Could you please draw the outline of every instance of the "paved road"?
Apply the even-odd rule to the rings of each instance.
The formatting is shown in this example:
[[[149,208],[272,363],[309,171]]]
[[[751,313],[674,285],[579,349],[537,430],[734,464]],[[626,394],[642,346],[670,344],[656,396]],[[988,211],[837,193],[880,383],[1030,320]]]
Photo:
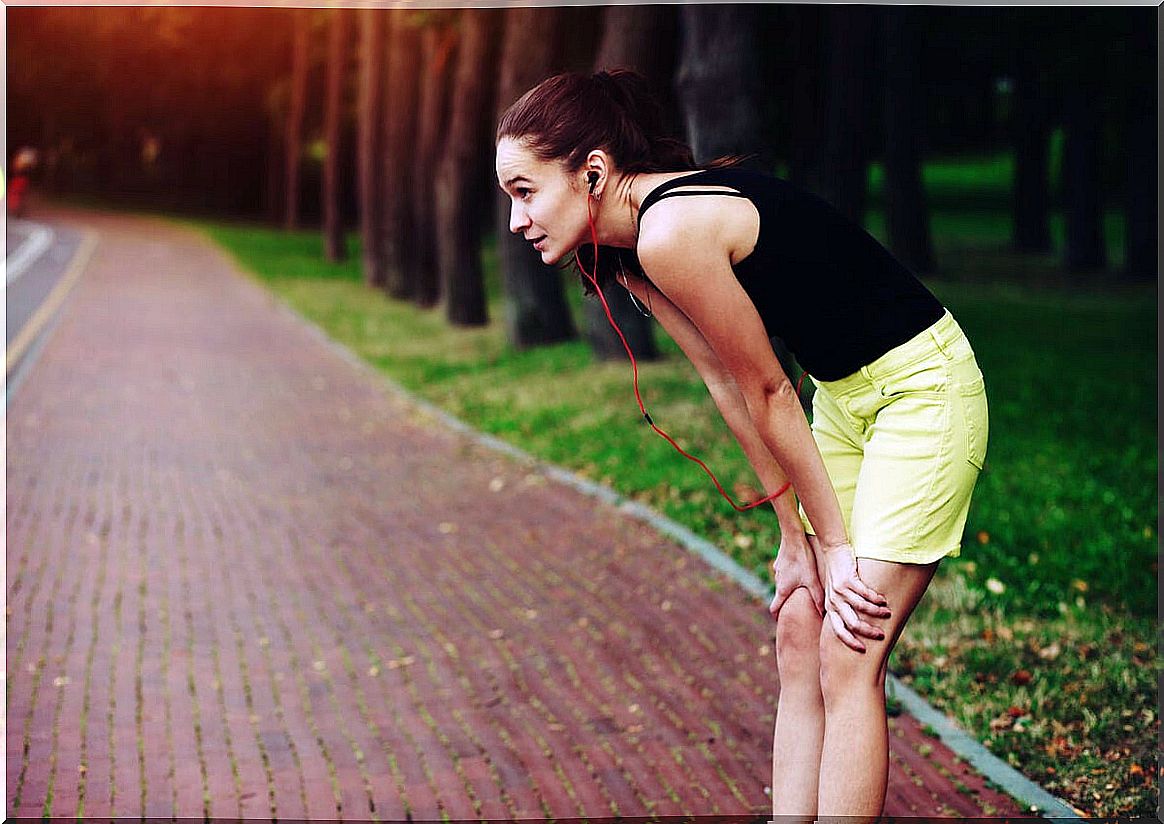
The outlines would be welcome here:
[[[6,344],[11,345],[38,308],[58,282],[78,249],[81,238],[79,231],[66,226],[50,226],[9,216],[6,234]]]
[[[38,216],[65,236],[87,226],[100,240],[7,412],[7,802],[12,815],[354,819],[521,818],[715,814],[765,817],[777,688],[772,625],[765,606],[649,527],[439,425],[341,357],[242,275],[207,240],[158,220],[43,207]],[[891,815],[1004,815],[1019,811],[905,716],[892,720]]]

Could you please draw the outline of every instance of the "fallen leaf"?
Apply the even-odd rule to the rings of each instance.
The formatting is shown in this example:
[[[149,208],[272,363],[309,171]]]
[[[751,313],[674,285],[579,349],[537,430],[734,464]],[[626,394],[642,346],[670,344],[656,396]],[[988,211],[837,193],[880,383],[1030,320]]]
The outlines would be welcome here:
[[[1032,679],[1032,674],[1028,671],[1022,668],[1013,674],[1011,680],[1015,685],[1022,686],[1029,684]]]

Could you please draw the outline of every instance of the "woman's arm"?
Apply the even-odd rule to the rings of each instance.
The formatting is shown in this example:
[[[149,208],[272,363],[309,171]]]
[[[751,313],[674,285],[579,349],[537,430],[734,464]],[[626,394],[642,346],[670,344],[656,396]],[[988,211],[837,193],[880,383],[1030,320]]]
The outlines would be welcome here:
[[[790,480],[824,549],[851,548],[837,499],[793,386],[781,367],[754,304],[738,282],[730,264],[731,250],[724,238],[731,235],[711,201],[698,204],[657,203],[648,220],[643,221],[636,250],[641,264],[653,284],[692,324],[737,386],[759,438]]]
[[[692,322],[667,298],[643,278],[622,275],[618,280],[644,305],[651,305],[654,316],[686,355],[702,378],[721,415],[743,450],[767,494],[779,489],[787,480],[787,475],[760,438],[738,385]],[[782,533],[803,531],[792,489],[772,501]]]
[[[638,278],[620,280],[639,300],[652,306],[656,317],[689,358],[703,379],[722,414],[766,489],[779,488],[785,481],[785,472],[760,433],[753,416],[753,409],[733,375],[691,319],[652,285]],[[885,598],[864,585],[857,575],[855,563],[846,536],[843,543],[836,544],[825,554],[831,610],[829,616],[839,637],[853,648],[863,652],[865,646],[853,633],[873,638],[882,637],[879,630],[860,617],[858,612],[885,617]],[[773,501],[781,527],[781,543],[774,570],[776,593],[769,608],[776,617],[792,591],[801,586],[806,587],[823,618],[825,599],[812,557],[814,553],[805,538],[792,494],[785,494]],[[841,516],[831,484],[826,478],[828,494]],[[796,419],[805,422],[799,402],[795,406]],[[809,432],[812,454],[821,459]],[[769,342],[768,353],[775,360]]]

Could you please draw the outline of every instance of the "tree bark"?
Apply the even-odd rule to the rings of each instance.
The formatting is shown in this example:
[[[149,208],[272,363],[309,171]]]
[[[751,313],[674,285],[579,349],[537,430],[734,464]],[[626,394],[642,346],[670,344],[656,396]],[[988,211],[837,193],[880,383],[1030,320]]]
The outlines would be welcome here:
[[[383,255],[386,291],[394,298],[409,299],[413,297],[415,285],[410,276],[414,270],[415,240],[414,194],[413,190],[419,85],[420,32],[411,19],[416,12],[405,8],[396,8],[391,11],[389,27],[385,105],[385,134],[382,201],[384,205],[383,234]]]
[[[418,136],[416,154],[416,270],[413,299],[417,305],[427,308],[437,304],[441,296],[438,249],[440,235],[437,230],[436,195],[435,183],[447,133],[452,74],[455,67],[459,35],[452,12],[443,12],[441,17],[429,22],[422,31],[422,58],[424,67],[420,89]]]
[[[286,124],[285,150],[285,181],[284,228],[289,231],[298,228],[300,220],[299,182],[303,124],[306,105],[306,93],[309,53],[310,17],[311,11],[306,9],[291,10],[293,17],[291,91]]]
[[[682,104],[688,142],[698,163],[705,163],[719,156],[735,153],[764,153],[758,109],[756,81],[759,76],[759,47],[755,36],[758,26],[758,13],[751,5],[710,5],[684,5],[681,10],[681,55],[675,81]],[[751,161],[748,165],[756,166],[765,165],[762,161]]]
[[[327,152],[324,163],[323,176],[324,235],[326,259],[330,262],[341,262],[347,259],[345,232],[340,199],[340,160],[346,147],[341,145],[343,129],[344,102],[344,91],[347,72],[347,46],[350,11],[344,9],[333,9],[331,13],[326,98],[325,129]]]
[[[602,32],[593,67],[595,71],[617,68],[631,68],[646,77],[659,97],[673,124],[678,125],[678,106],[670,79],[673,75],[677,56],[678,18],[672,7],[655,5],[607,6],[603,11]],[[611,313],[637,360],[646,361],[657,360],[660,356],[653,334],[653,323],[633,307],[625,290],[620,286],[609,290],[607,300]],[[584,337],[597,360],[618,360],[626,357],[626,352],[619,337],[610,324],[598,296],[594,296],[583,303]]]
[[[1064,179],[1066,198],[1066,245],[1065,264],[1068,271],[1076,273],[1105,268],[1106,263],[1100,171],[1102,126],[1098,91],[1087,79],[1068,87],[1066,102],[1067,137],[1064,156]]]
[[[577,334],[557,269],[542,263],[539,256],[520,235],[516,235],[509,230],[510,203],[507,195],[494,187],[497,203],[495,222],[498,253],[505,296],[505,320],[508,342],[517,349],[575,339]],[[557,65],[564,16],[561,8],[511,7],[505,13],[498,101],[498,116],[531,87],[561,67]],[[531,38],[529,32],[537,32],[538,36]]]
[[[384,9],[365,9],[360,11],[362,61],[360,78],[358,116],[358,176],[360,211],[360,227],[364,281],[368,286],[380,288],[384,285],[381,226],[383,212],[379,182],[383,177],[383,100],[384,48],[388,11]]]
[[[870,120],[870,84],[873,32],[873,10],[863,6],[829,6],[825,12],[829,55],[825,143],[823,148],[820,187],[820,195],[851,220],[863,225],[866,200],[867,167],[869,146],[865,136]]]
[[[930,234],[929,218],[920,170],[923,137],[924,103],[918,71],[921,44],[919,23],[914,10],[901,7],[889,7],[884,10],[885,29],[881,40],[884,49],[885,77],[884,109],[885,135],[886,206],[890,251],[917,274],[933,273],[935,267]]]
[[[480,254],[481,221],[478,212],[491,199],[481,190],[493,152],[486,131],[493,110],[496,53],[501,15],[497,10],[473,8],[461,10],[462,41],[455,78],[448,138],[437,181],[437,209],[439,230],[438,261],[448,320],[454,325],[465,326],[485,325],[488,321]]]
[[[1049,157],[1050,121],[1045,89],[1040,82],[1034,54],[1024,53],[1019,56],[1014,75],[1014,107],[1012,121],[1012,138],[1015,149],[1015,166],[1013,200],[1013,214],[1014,228],[1013,247],[1017,252],[1046,253],[1052,248],[1049,224]]]

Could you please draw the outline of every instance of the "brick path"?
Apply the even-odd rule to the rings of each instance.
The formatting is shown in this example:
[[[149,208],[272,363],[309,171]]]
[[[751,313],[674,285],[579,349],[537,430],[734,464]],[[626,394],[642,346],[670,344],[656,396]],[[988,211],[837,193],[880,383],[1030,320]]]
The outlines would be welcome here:
[[[10,815],[356,819],[516,818],[734,814],[766,818],[776,689],[772,623],[764,605],[649,528],[438,426],[320,343],[205,241],[165,222],[59,209],[37,218],[95,229],[101,239],[50,340],[7,410],[7,802]],[[893,720],[891,785],[887,813],[903,815],[1003,815],[1018,810],[904,716]]]

